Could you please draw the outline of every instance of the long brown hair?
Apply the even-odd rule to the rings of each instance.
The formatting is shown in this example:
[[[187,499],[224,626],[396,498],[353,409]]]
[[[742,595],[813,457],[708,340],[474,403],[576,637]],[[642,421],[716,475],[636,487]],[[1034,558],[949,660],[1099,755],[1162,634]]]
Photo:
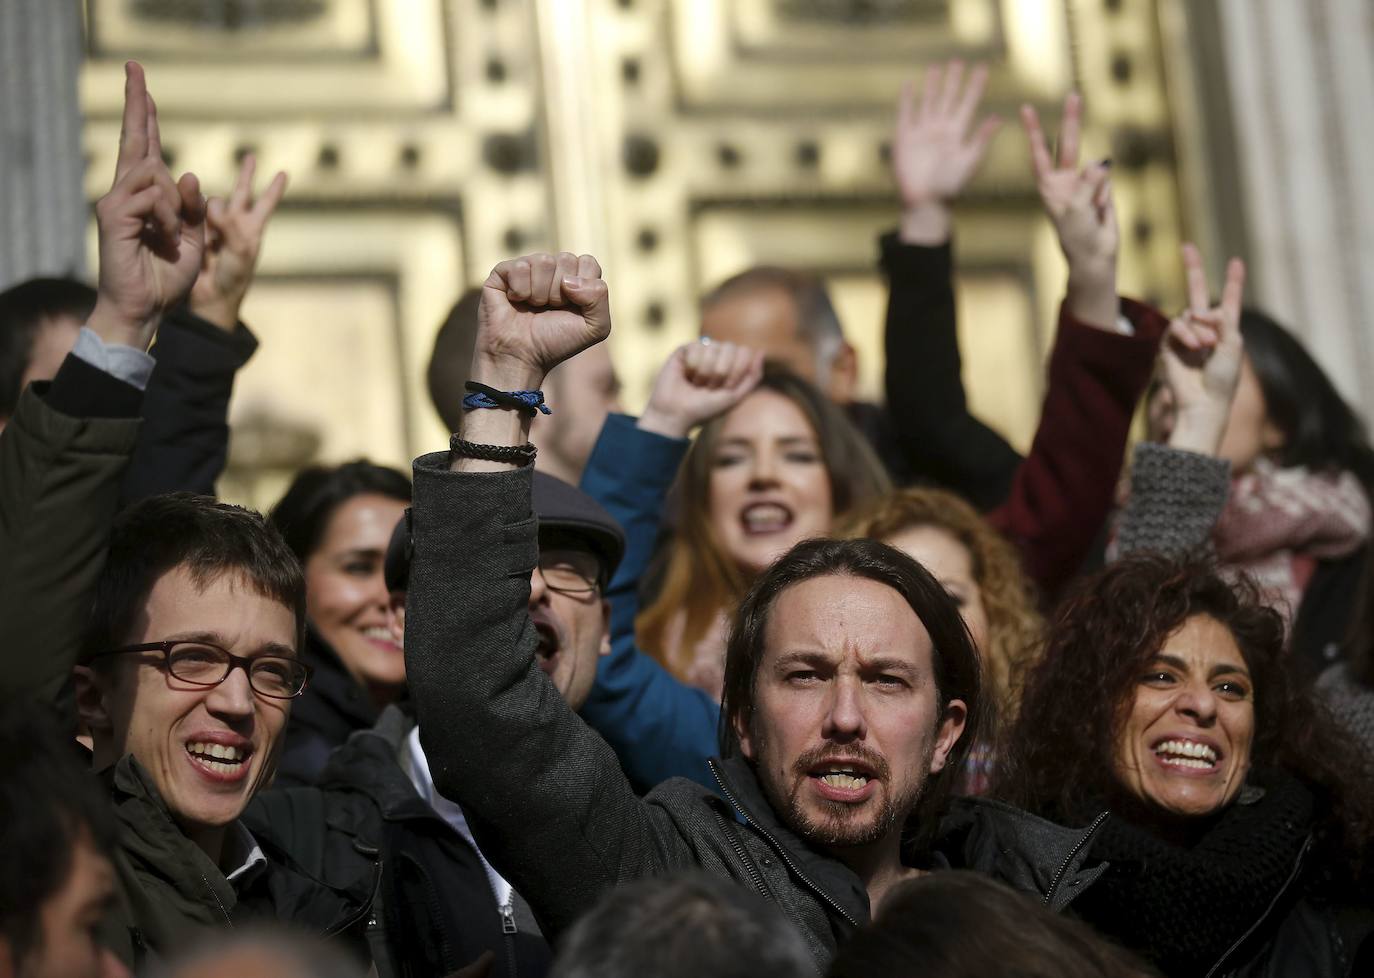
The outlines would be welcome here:
[[[710,525],[710,481],[718,440],[728,413],[705,424],[680,468],[675,491],[680,501],[680,513],[660,591],[655,600],[641,612],[635,623],[640,647],[658,659],[677,676],[684,677],[691,661],[693,647],[702,639],[720,611],[737,607],[751,583],[725,550]],[[774,391],[796,404],[814,430],[830,484],[834,516],[890,489],[890,480],[876,454],[843,412],[815,387],[784,367],[769,363],[757,388]],[[674,648],[669,648],[669,633],[678,614],[685,615],[683,632]]]
[[[1231,633],[1250,671],[1254,692],[1253,767],[1282,769],[1315,791],[1324,820],[1318,836],[1327,869],[1347,870],[1357,880],[1366,871],[1374,834],[1374,785],[1368,760],[1339,732],[1325,707],[1292,677],[1282,618],[1265,604],[1258,585],[1246,578],[1228,584],[1209,563],[1143,554],[1126,557],[1081,584],[1062,606],[1049,632],[1045,651],[1026,679],[1019,707],[993,780],[995,795],[1052,820],[1081,825],[1122,795],[1113,772],[1113,748],[1128,715],[1141,676],[1171,634],[1193,616],[1211,616]]]
[[[912,527],[932,527],[945,531],[965,547],[971,558],[974,579],[980,593],[988,624],[987,647],[981,650],[986,691],[997,704],[1008,705],[1014,693],[1014,681],[1023,671],[1042,635],[1043,622],[1037,610],[1032,587],[1022,569],[1015,549],[971,505],[948,491],[930,488],[909,488],[891,492],[855,510],[844,519],[836,535],[843,537],[863,537],[885,541]]]

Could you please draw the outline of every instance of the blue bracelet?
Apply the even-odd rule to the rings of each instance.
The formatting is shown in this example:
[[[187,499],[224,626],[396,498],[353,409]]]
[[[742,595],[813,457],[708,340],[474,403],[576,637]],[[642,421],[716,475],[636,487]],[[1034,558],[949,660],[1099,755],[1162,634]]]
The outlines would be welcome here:
[[[469,380],[464,387],[471,392],[463,398],[464,409],[482,409],[511,408],[533,415],[536,410],[546,415],[552,414],[551,410],[544,402],[543,392],[538,390],[516,391],[504,392]]]

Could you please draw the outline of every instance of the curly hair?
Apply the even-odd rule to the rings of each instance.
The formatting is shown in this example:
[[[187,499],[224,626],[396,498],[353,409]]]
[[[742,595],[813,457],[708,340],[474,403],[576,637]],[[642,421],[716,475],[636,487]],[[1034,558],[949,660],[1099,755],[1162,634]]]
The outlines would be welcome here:
[[[1212,564],[1194,557],[1178,560],[1148,553],[1128,556],[1083,583],[1064,601],[1050,628],[1044,653],[1025,678],[1020,701],[995,778],[994,794],[1036,814],[1068,824],[1084,824],[1103,808],[1125,800],[1113,773],[1114,745],[1131,710],[1139,678],[1170,636],[1193,616],[1209,616],[1228,629],[1238,645],[1252,679],[1255,715],[1251,762],[1254,767],[1282,769],[1314,791],[1323,820],[1317,836],[1328,869],[1348,870],[1350,879],[1365,879],[1374,831],[1374,784],[1369,763],[1340,732],[1324,706],[1294,680],[1285,648],[1285,631],[1281,615],[1264,604],[1259,587],[1246,577],[1229,584]]]
[[[1029,658],[1040,642],[1043,626],[1030,582],[1023,572],[1015,549],[971,505],[952,493],[934,488],[907,488],[884,495],[847,516],[835,534],[840,537],[862,537],[885,541],[913,527],[935,527],[948,533],[964,546],[970,555],[974,579],[980,592],[988,624],[987,647],[979,650],[983,659],[985,684],[993,700],[1005,707],[1011,703],[1015,694],[1014,682],[1027,670]]]

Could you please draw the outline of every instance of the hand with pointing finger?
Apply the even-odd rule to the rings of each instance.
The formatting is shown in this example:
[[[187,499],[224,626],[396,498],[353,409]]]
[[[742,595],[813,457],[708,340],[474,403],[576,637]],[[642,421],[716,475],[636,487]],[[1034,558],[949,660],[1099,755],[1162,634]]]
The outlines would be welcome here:
[[[206,206],[195,175],[187,173],[174,183],[163,160],[156,107],[147,90],[143,68],[134,61],[126,65],[125,104],[115,178],[112,188],[95,206],[99,233],[99,271],[96,306],[87,323],[104,341],[146,349],[165,311],[183,301],[199,273],[204,246]]]

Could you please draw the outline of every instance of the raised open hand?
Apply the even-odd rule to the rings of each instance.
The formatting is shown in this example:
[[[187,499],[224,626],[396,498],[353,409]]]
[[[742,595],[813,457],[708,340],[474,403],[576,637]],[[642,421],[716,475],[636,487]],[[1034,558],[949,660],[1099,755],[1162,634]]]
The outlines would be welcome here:
[[[1187,309],[1172,321],[1162,353],[1165,381],[1172,397],[1174,419],[1168,442],[1171,446],[1214,455],[1220,445],[1242,369],[1244,348],[1240,325],[1246,269],[1242,260],[1233,257],[1228,264],[1220,304],[1212,306],[1201,255],[1192,243],[1181,246],[1190,300]]]
[[[1109,176],[1109,164],[1104,160],[1079,169],[1079,158],[1082,120],[1082,99],[1075,91],[1066,96],[1061,119],[1057,162],[1051,157],[1038,115],[1031,105],[1022,105],[1021,116],[1027,135],[1038,190],[1069,265],[1069,300],[1075,317],[1109,329],[1114,325],[1116,312],[1116,270],[1119,236]]]
[[[649,402],[637,425],[642,429],[671,437],[684,438],[695,426],[731,409],[756,386],[763,373],[764,353],[723,341],[699,341],[680,346],[670,356],[656,378]]]
[[[252,153],[243,158],[235,187],[227,199],[211,198],[207,206],[207,238],[199,274],[191,291],[190,306],[194,313],[226,330],[233,330],[238,322],[240,307],[251,283],[266,226],[284,194],[287,182],[286,172],[278,172],[261,196],[255,200],[253,187],[256,162]]]
[[[604,340],[611,331],[607,284],[601,279],[601,268],[594,257],[563,252],[557,255],[537,254],[500,262],[484,282],[474,354],[474,369],[490,382],[505,389],[529,389],[540,385],[548,371],[562,361]]]
[[[147,90],[143,68],[134,61],[126,65],[125,106],[115,178],[112,188],[96,205],[99,239],[98,301],[88,324],[106,341],[147,348],[164,312],[183,300],[199,273],[205,238],[206,206],[195,175],[187,173],[174,183],[162,158],[156,107]]]
[[[988,71],[985,65],[976,65],[964,83],[964,63],[955,59],[944,66],[934,65],[928,67],[918,105],[913,83],[904,84],[899,100],[892,152],[893,171],[903,204],[903,238],[914,243],[934,243],[948,237],[948,203],[960,193],[981,163],[993,136],[1002,123],[996,116],[985,117],[974,127],[972,123],[987,83]]]

